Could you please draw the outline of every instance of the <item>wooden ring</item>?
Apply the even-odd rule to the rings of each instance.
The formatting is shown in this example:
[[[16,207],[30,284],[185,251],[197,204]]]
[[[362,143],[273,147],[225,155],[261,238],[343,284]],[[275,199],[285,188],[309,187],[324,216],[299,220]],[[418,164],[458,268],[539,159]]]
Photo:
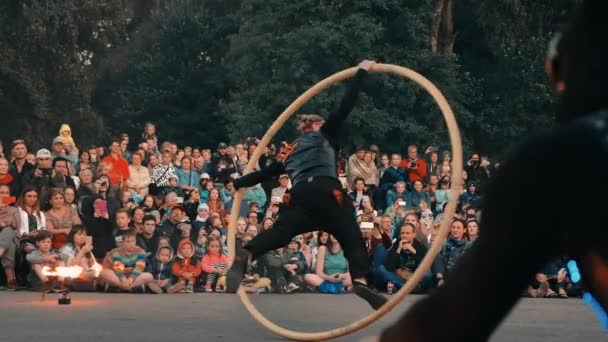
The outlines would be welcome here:
[[[321,332],[297,332],[283,328],[268,320],[252,303],[242,287],[237,292],[245,307],[256,321],[273,333],[285,338],[298,341],[324,341],[347,335],[362,329],[376,321],[388,313],[410,293],[419,283],[432,264],[448,234],[450,220],[444,219],[441,224],[437,237],[419,266],[405,285],[389,299],[387,303],[379,309],[352,323],[335,329]],[[370,73],[392,73],[414,81],[428,92],[434,99],[440,108],[448,129],[453,155],[452,165],[451,190],[454,194],[458,192],[458,187],[462,183],[463,155],[460,132],[453,111],[445,98],[436,86],[426,78],[411,69],[391,64],[374,64]],[[314,96],[335,83],[352,77],[357,73],[358,67],[353,67],[337,73],[321,81],[301,95],[280,115],[266,133],[257,147],[244,172],[245,175],[251,172],[271,139],[291,115]],[[239,189],[234,198],[229,224],[228,235],[229,259],[234,260],[235,250],[236,223],[245,189]],[[451,196],[444,214],[445,218],[454,217],[458,196]]]

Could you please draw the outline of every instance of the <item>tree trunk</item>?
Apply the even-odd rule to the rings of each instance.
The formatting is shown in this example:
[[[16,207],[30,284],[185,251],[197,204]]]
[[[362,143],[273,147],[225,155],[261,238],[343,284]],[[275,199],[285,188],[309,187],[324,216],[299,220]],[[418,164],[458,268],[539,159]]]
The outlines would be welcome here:
[[[452,54],[456,37],[456,33],[454,31],[454,0],[433,0],[433,9],[430,32],[430,39],[431,51],[436,53],[447,54]]]
[[[433,10],[431,22],[430,36],[431,52],[438,52],[439,40],[439,35],[442,19],[443,8],[445,0],[433,0]]]

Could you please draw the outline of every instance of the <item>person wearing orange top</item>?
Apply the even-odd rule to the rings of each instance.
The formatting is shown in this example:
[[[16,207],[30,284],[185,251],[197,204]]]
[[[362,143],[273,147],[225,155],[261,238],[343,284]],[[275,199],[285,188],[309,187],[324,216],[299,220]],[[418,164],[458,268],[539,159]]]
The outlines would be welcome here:
[[[419,159],[417,153],[417,147],[411,144],[408,148],[408,158],[403,160],[400,165],[400,166],[408,171],[410,183],[419,180],[423,182],[423,185],[427,174],[427,165],[424,159]]]
[[[120,146],[120,141],[116,139],[113,139],[110,148],[111,154],[103,159],[101,163],[106,163],[112,165],[111,170],[108,175],[110,177],[110,181],[111,185],[119,185],[124,184],[130,175],[128,166],[128,162],[124,158]]]

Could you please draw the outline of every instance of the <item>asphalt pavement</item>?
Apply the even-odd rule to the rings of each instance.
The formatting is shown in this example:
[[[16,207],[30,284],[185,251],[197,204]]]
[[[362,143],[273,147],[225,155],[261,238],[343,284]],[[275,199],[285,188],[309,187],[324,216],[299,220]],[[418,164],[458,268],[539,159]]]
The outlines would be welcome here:
[[[249,316],[235,295],[224,294],[201,294],[167,295],[84,293],[71,293],[72,304],[64,306],[57,305],[58,294],[49,294],[43,303],[39,292],[12,292],[2,291],[0,295],[0,342],[30,342],[34,341],[51,342],[108,342],[127,341],[131,342],[208,341],[281,341],[281,339],[269,333]],[[531,341],[583,342],[608,341],[608,335],[602,331],[594,315],[580,299],[523,299],[490,340],[498,342]],[[253,295],[253,301],[266,316],[281,326],[298,331],[316,331],[330,329],[347,324],[369,313],[371,309],[354,295],[295,294],[291,295]],[[414,302],[421,297],[411,296],[386,317],[359,333],[340,339],[336,341],[358,341],[365,337],[373,335],[392,322]]]

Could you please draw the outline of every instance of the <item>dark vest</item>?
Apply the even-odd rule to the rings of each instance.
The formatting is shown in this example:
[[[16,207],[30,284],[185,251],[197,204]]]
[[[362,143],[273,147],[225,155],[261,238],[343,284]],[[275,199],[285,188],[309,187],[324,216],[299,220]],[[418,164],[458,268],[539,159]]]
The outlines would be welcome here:
[[[337,173],[336,154],[333,147],[320,130],[316,132],[303,134],[294,143],[294,149],[285,161],[285,168],[294,186],[310,177],[330,177],[337,178]]]

